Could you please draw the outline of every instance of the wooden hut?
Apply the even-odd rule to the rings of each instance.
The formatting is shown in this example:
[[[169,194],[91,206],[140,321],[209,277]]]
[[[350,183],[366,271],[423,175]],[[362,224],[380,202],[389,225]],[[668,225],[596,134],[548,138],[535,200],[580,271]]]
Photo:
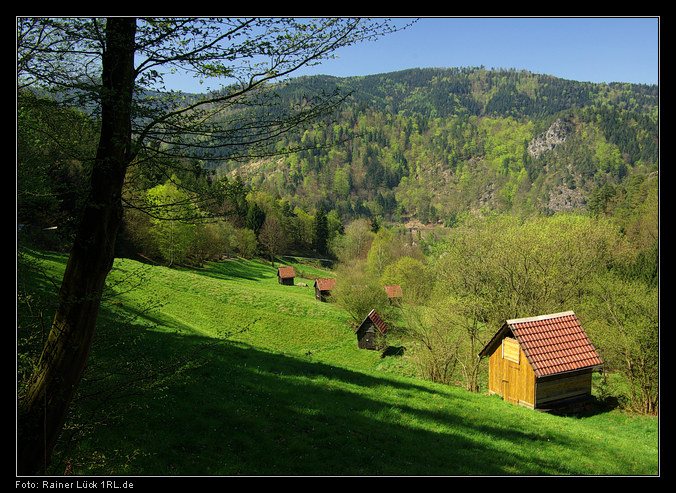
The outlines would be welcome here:
[[[279,267],[277,271],[278,279],[279,284],[286,285],[294,285],[295,272],[292,266],[286,266],[284,267]]]
[[[314,286],[315,290],[315,298],[320,301],[326,302],[335,284],[335,278],[320,278],[315,280]]]
[[[382,346],[382,339],[389,329],[387,325],[373,309],[360,325],[355,332],[357,334],[358,346],[361,349],[380,349]]]
[[[400,285],[392,285],[390,286],[385,286],[384,288],[387,294],[388,300],[391,304],[396,304],[400,303],[401,299],[403,298],[403,294],[402,289]]]
[[[591,372],[604,364],[573,311],[528,318],[507,320],[481,351],[479,357],[489,356],[489,393],[499,394],[504,400],[534,409],[550,410],[583,403],[591,398]]]

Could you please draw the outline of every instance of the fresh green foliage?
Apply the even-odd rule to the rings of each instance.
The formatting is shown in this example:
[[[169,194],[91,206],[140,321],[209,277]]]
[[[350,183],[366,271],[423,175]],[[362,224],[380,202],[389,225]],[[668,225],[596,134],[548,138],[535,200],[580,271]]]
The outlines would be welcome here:
[[[152,234],[157,245],[162,259],[168,265],[185,263],[186,254],[190,246],[195,240],[196,221],[198,216],[192,203],[187,195],[181,191],[175,183],[175,176],[173,180],[148,190],[147,199],[149,206],[149,213],[153,227],[149,230]]]
[[[626,415],[616,410],[575,417],[553,416],[514,406],[496,397],[467,392],[459,388],[423,381],[413,375],[405,353],[394,356],[358,349],[347,313],[334,304],[317,302],[311,287],[278,285],[273,267],[260,261],[238,259],[208,264],[201,270],[171,269],[118,258],[110,275],[98,331],[99,337],[66,436],[78,425],[87,425],[72,447],[58,449],[53,473],[144,475],[650,475],[658,474],[658,430],[656,418]],[[41,260],[42,271],[57,278],[65,267],[65,256],[33,251],[28,258]],[[55,289],[31,269],[22,285],[47,295]],[[295,263],[294,268],[314,275],[330,273]],[[395,330],[389,344],[406,346]],[[104,402],[96,390],[109,393]]]
[[[382,217],[394,221],[413,217],[424,223],[452,222],[454,216],[469,210],[484,209],[532,214],[584,208],[587,198],[604,184],[624,185],[631,175],[654,172],[658,163],[658,87],[626,84],[591,84],[524,72],[469,68],[465,69],[416,69],[364,77],[342,78],[320,77],[296,79],[280,91],[281,101],[294,101],[302,90],[331,90],[337,87],[351,94],[334,117],[320,120],[309,128],[285,136],[286,143],[294,143],[304,149],[286,157],[243,164],[225,160],[218,168],[219,174],[238,172],[247,183],[293,199],[294,204],[310,211],[319,201],[345,219]]]

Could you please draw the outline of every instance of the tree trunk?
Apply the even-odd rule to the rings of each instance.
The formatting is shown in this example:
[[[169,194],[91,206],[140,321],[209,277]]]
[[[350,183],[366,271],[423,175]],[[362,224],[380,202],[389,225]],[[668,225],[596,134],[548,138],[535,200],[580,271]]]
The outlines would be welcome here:
[[[107,21],[105,47],[102,58],[102,107],[101,134],[91,178],[91,190],[70,255],[61,286],[56,314],[39,362],[19,409],[18,434],[17,471],[20,475],[44,473],[66,418],[71,400],[86,366],[91,347],[105,280],[113,262],[115,242],[122,215],[121,194],[126,168],[132,157],[131,146],[131,105],[134,82],[134,42],[136,27],[134,18],[114,18]]]

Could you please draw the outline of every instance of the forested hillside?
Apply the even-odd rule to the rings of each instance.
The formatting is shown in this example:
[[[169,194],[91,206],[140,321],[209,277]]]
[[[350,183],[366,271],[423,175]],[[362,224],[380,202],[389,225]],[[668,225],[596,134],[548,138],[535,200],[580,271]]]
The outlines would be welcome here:
[[[140,255],[167,264],[196,263],[230,254],[244,255],[284,253],[338,257],[335,241],[349,223],[357,219],[379,224],[406,225],[409,231],[455,226],[467,217],[488,212],[547,216],[565,210],[617,218],[625,232],[642,230],[657,217],[658,170],[659,166],[658,87],[628,84],[591,84],[513,70],[489,71],[482,68],[459,69],[417,69],[364,77],[340,78],[324,76],[296,78],[274,89],[278,97],[260,110],[271,112],[302,104],[316,95],[338,91],[347,96],[336,111],[275,139],[277,155],[246,162],[222,160],[171,162],[141,161],[129,170],[123,198],[127,206],[117,254]],[[89,160],[94,148],[97,121],[28,93],[19,96],[17,221],[41,227],[52,227],[68,243],[80,201],[86,194]],[[642,239],[634,246],[640,250],[652,248]],[[219,221],[201,221],[215,216]]]
[[[311,212],[320,205],[345,219],[381,217],[394,222],[414,217],[423,223],[452,224],[457,216],[468,211],[486,210],[540,213],[599,207],[599,189],[625,185],[633,175],[649,176],[658,169],[658,90],[657,86],[583,83],[517,71],[489,71],[482,68],[464,69],[417,69],[381,75],[354,78],[308,77],[293,80],[279,92],[285,102],[299,103],[305,95],[337,88],[351,94],[338,113],[318,122],[310,129],[289,136],[278,145],[299,145],[306,150],[274,159],[245,163],[222,162],[216,170],[220,176],[240,175],[245,182]]]
[[[420,69],[363,77],[341,78],[322,76],[297,78],[278,88],[277,108],[299,104],[317,94],[338,91],[349,95],[335,114],[326,115],[308,127],[287,134],[276,142],[277,149],[301,149],[270,158],[247,162],[193,162],[191,174],[178,170],[176,179],[189,189],[191,182],[211,182],[229,197],[235,225],[243,226],[251,201],[265,209],[265,203],[282,200],[280,222],[298,212],[313,216],[321,205],[337,225],[356,218],[452,225],[467,212],[487,211],[544,214],[570,210],[605,212],[627,196],[627,187],[638,187],[658,171],[658,87],[629,84],[591,84],[513,70],[490,71],[483,68],[458,69]],[[87,166],[81,159],[68,159],[69,147],[85,148],[95,124],[74,113],[57,110],[49,104],[22,95],[20,109],[19,145],[30,150],[33,133],[56,130],[61,143],[48,150],[63,162],[51,172],[51,184],[36,184],[45,174],[36,174],[34,167],[19,165],[19,177],[36,186],[57,187],[61,206],[76,208],[74,196]],[[45,208],[36,206],[35,201],[53,194],[30,194],[19,205],[20,222],[54,224],[56,217],[44,218]],[[156,174],[151,167],[140,167],[134,180],[144,191],[155,186],[165,186],[170,176]],[[60,121],[45,130],[22,123],[48,117]],[[297,232],[291,243],[308,243],[310,239]],[[257,199],[247,193],[255,189]],[[309,229],[307,223],[295,229]]]

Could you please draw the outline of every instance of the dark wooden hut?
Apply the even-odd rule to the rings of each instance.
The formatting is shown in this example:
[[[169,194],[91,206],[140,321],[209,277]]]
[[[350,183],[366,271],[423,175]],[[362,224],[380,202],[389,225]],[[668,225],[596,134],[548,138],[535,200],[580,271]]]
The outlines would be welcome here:
[[[315,280],[314,286],[315,290],[315,298],[320,301],[326,302],[335,284],[335,278],[320,278]]]
[[[378,349],[382,348],[383,338],[389,329],[387,325],[373,309],[360,325],[355,332],[357,336],[358,346],[361,349]]]
[[[286,285],[294,285],[295,272],[292,266],[287,266],[285,267],[279,267],[277,271],[278,279],[279,284]]]
[[[592,371],[602,366],[603,362],[574,313],[570,311],[528,318],[507,320],[481,351],[479,357],[489,356],[489,393],[499,394],[504,400],[534,409],[553,410],[583,404],[591,398],[591,381]]]

